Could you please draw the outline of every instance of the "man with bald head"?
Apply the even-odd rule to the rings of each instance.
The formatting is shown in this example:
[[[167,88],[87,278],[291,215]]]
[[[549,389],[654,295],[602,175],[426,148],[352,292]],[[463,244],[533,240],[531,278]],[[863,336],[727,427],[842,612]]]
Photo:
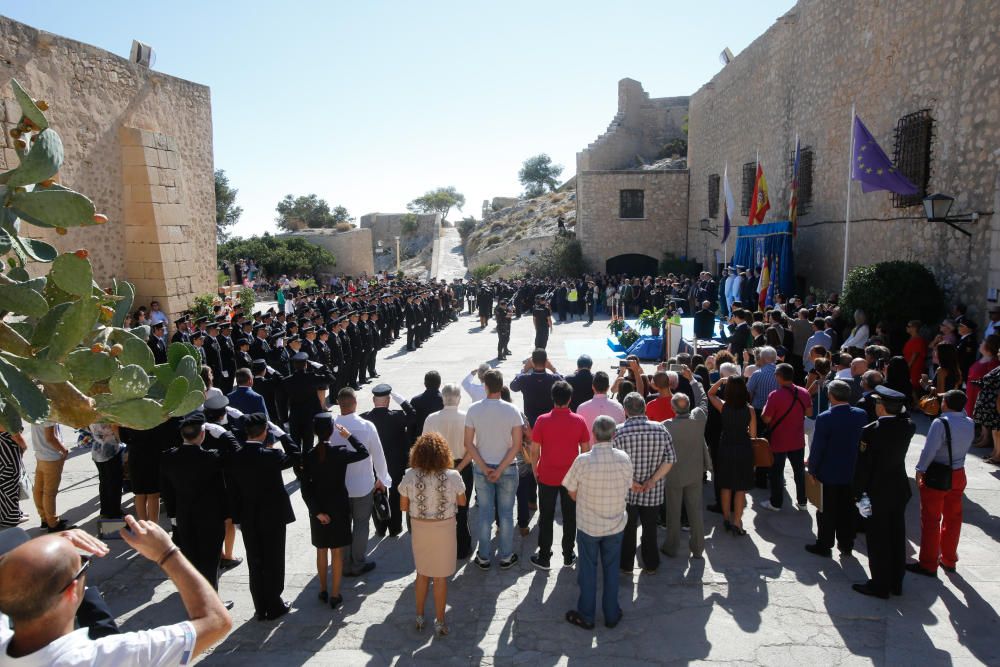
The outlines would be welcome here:
[[[176,585],[190,619],[177,624],[139,632],[111,635],[91,640],[85,627],[74,631],[74,620],[84,595],[85,583],[92,557],[106,555],[107,546],[75,530],[69,534],[44,536],[25,542],[0,558],[0,660],[5,665],[31,664],[60,665],[183,665],[225,637],[232,626],[232,620],[216,593],[157,524],[128,516],[120,537],[142,556],[157,563]]]

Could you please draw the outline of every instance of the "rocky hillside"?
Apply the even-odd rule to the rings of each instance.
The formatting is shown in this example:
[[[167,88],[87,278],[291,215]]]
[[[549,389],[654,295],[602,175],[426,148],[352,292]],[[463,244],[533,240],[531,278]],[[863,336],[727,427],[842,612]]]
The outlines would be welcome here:
[[[573,231],[576,223],[576,192],[570,190],[545,194],[535,199],[519,200],[514,205],[488,214],[465,239],[465,257],[470,271],[475,272],[477,268],[487,266],[496,267],[496,276],[507,276],[524,271],[524,264],[537,250],[541,250],[558,231],[558,218],[562,216],[568,231]]]

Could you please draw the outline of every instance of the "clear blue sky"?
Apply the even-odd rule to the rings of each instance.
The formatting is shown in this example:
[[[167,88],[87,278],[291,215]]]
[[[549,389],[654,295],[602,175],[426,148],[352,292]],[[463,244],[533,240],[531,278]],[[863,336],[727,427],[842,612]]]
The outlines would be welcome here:
[[[215,165],[228,173],[245,211],[236,232],[244,236],[274,229],[274,206],[286,194],[317,193],[332,205],[345,205],[353,216],[375,211],[402,211],[408,201],[434,187],[454,185],[468,198],[465,213],[479,217],[483,199],[518,194],[517,171],[525,158],[544,151],[565,167],[564,179],[575,173],[575,154],[604,131],[617,109],[617,81],[625,76],[639,80],[653,97],[691,94],[721,68],[717,54],[727,45],[737,54],[794,4],[792,0],[740,3],[710,0],[693,3],[651,1],[424,1],[232,2],[75,2],[52,0],[45,2],[5,2],[2,11],[11,18],[127,56],[133,38],[149,43],[156,50],[156,70],[211,86],[213,107]]]

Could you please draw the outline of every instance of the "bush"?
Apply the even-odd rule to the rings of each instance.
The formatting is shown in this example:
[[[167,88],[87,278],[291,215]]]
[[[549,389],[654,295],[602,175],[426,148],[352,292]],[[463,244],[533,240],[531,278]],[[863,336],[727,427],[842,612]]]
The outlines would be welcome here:
[[[464,240],[473,232],[476,226],[476,220],[471,217],[465,217],[456,225],[461,238]]]
[[[213,307],[216,296],[212,294],[203,294],[194,297],[190,309],[191,314],[195,318],[210,316],[213,314]]]
[[[502,241],[502,236],[494,234],[489,237],[486,242],[486,246],[489,247],[500,244]]]
[[[538,277],[576,277],[581,276],[589,271],[589,267],[583,257],[582,246],[574,235],[561,235],[554,238],[550,246],[538,253],[534,254],[529,266],[529,274]]]
[[[262,236],[243,239],[234,239],[218,246],[218,254],[221,259],[233,262],[241,258],[253,258],[258,266],[266,276],[273,277],[298,273],[316,274],[323,268],[335,266],[336,261],[333,255],[323,248],[301,238],[279,239],[268,234]]]
[[[336,224],[335,229],[338,232],[346,232],[351,230],[354,228],[352,224],[348,222],[341,222]]]
[[[702,264],[698,262],[684,258],[677,259],[672,253],[665,252],[659,264],[659,270],[662,275],[670,274],[690,276],[697,275],[702,271]]]
[[[475,280],[480,281],[490,277],[499,271],[502,265],[498,263],[491,263],[479,266],[471,271],[471,275]]]
[[[411,213],[401,216],[400,221],[401,235],[412,235],[416,233],[419,227],[419,219],[417,215]]]
[[[256,302],[254,290],[248,287],[244,287],[239,291],[238,296],[239,303],[242,307],[245,314],[252,313]]]
[[[908,320],[918,319],[926,323],[935,323],[945,315],[945,301],[944,296],[933,275],[923,264],[907,261],[889,261],[870,265],[856,267],[849,272],[841,299],[842,311],[849,319],[854,310],[861,309],[866,313],[868,323],[872,330],[879,321],[885,321],[893,331],[901,331]]]

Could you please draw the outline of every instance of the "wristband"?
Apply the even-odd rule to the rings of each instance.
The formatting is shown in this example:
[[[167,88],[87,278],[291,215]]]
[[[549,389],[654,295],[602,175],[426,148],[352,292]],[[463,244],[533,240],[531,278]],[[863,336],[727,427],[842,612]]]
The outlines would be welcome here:
[[[180,551],[179,547],[172,545],[160,558],[157,563],[158,566],[162,567],[172,556]]]

